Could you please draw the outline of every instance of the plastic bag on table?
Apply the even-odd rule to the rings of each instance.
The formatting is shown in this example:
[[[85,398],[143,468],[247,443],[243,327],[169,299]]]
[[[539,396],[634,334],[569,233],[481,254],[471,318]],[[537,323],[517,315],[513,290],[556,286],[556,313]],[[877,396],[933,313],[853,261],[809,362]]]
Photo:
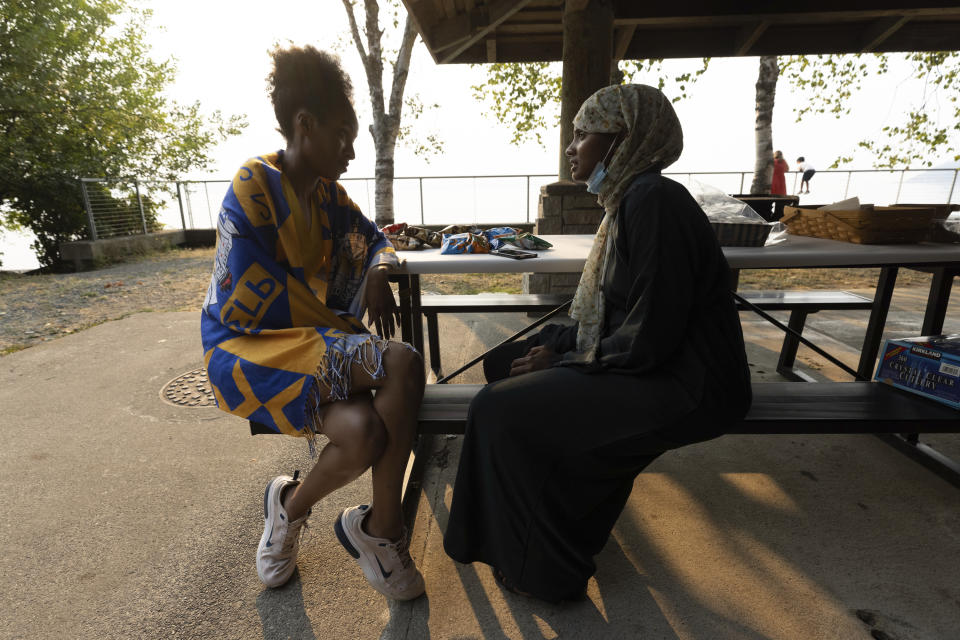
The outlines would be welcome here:
[[[945,243],[956,243],[960,242],[960,217],[955,218],[949,217],[945,219],[933,220],[931,225],[929,241]]]
[[[769,225],[771,229],[763,246],[768,246],[785,242],[787,235],[787,227],[781,223],[769,223],[752,208],[747,204],[727,194],[715,187],[690,179],[686,187],[690,193],[706,214],[710,221],[719,223],[762,224]]]
[[[749,222],[766,223],[766,220],[747,204],[727,194],[715,187],[701,183],[691,178],[687,186],[688,190],[712,222],[733,222],[740,223]]]

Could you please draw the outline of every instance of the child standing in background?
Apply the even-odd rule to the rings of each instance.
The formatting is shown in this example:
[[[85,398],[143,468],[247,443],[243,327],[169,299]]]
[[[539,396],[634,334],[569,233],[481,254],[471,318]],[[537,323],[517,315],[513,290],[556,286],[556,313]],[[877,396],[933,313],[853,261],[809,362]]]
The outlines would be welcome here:
[[[797,163],[798,170],[802,172],[801,183],[799,193],[809,193],[809,182],[815,173],[816,171],[812,164],[805,160],[805,157],[802,156],[797,158]],[[807,189],[804,191],[804,186]]]

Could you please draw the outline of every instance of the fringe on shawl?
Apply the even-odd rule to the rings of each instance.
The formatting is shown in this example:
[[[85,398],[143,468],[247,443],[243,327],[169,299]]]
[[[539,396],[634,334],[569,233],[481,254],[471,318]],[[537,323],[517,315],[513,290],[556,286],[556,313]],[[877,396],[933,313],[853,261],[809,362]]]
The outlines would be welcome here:
[[[352,365],[357,364],[374,380],[379,380],[385,375],[383,364],[383,354],[390,342],[374,334],[352,334],[337,340],[329,346],[316,371],[306,405],[307,417],[304,431],[312,457],[317,458],[315,435],[321,431],[322,423],[320,408],[330,402],[347,399],[351,390],[351,373]],[[328,398],[321,398],[321,388],[326,388],[330,390]],[[406,343],[399,343],[410,349],[414,348]]]

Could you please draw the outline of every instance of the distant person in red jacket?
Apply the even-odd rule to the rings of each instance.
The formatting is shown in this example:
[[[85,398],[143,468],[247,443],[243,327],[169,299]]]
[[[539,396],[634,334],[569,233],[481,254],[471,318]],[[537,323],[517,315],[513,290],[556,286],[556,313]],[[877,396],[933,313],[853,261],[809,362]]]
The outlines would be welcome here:
[[[772,182],[771,184],[770,193],[776,195],[787,195],[785,179],[785,173],[789,171],[789,167],[785,160],[781,151],[777,150],[773,155],[774,161]]]

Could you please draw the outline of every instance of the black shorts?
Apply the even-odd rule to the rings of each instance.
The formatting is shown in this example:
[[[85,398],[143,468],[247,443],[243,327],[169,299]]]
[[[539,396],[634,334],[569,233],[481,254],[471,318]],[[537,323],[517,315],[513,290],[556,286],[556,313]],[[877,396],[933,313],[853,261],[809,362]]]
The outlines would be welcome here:
[[[814,169],[810,169],[803,172],[802,177],[802,181],[809,181],[815,173],[816,172]]]

